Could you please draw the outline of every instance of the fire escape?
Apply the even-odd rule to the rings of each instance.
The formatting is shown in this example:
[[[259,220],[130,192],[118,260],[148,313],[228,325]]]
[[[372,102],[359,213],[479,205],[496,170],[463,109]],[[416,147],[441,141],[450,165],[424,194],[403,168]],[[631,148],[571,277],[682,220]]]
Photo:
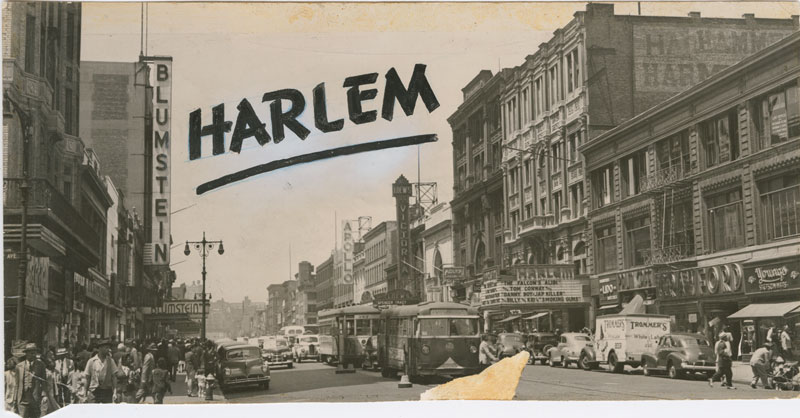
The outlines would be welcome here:
[[[694,238],[691,197],[692,190],[690,178],[693,172],[687,159],[679,158],[670,161],[646,177],[642,183],[642,190],[653,198],[654,208],[653,216],[658,222],[653,222],[655,229],[654,250],[642,250],[646,265],[659,266],[668,266],[681,261],[694,255]]]

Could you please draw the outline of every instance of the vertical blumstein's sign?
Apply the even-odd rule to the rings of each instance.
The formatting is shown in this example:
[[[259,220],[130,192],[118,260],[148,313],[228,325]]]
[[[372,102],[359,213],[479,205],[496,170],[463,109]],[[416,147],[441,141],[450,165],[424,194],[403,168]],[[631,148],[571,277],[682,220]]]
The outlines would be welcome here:
[[[169,265],[170,231],[170,162],[171,102],[171,88],[172,84],[171,59],[155,59],[153,65],[154,74],[153,91],[153,111],[154,119],[153,123],[152,160],[153,165],[152,202],[152,257],[150,261],[150,265]]]

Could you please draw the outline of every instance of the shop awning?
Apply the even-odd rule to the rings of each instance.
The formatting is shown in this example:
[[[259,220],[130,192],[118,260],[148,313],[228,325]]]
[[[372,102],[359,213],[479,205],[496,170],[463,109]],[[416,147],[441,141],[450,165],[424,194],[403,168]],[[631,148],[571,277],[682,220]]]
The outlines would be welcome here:
[[[617,304],[613,305],[608,305],[602,306],[598,309],[601,310],[605,310],[618,308],[620,306]]]
[[[730,319],[745,319],[754,318],[777,317],[782,317],[792,313],[800,313],[800,301],[796,301],[792,302],[788,302],[767,304],[751,304],[733,314],[728,317]]]
[[[545,316],[549,314],[549,312],[541,312],[534,315],[527,317],[526,317],[522,319],[527,320],[536,319]]]
[[[521,316],[519,315],[514,315],[516,316],[511,316],[497,322],[499,323],[503,323],[512,321],[519,318]]]

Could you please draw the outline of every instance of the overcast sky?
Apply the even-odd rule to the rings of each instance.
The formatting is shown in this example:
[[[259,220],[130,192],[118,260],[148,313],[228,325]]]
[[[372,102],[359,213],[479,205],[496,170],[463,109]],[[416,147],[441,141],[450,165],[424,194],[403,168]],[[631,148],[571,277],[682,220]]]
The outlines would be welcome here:
[[[186,209],[172,216],[172,236],[176,244],[170,255],[180,284],[200,279],[201,261],[198,255],[183,256],[183,240],[200,240],[205,230],[209,239],[224,239],[226,254],[213,254],[207,259],[208,288],[214,299],[266,301],[268,285],[290,279],[290,246],[292,274],[301,259],[316,265],[327,258],[334,246],[334,216],[340,220],[372,215],[373,225],[395,217],[390,185],[401,173],[414,182],[417,177],[417,147],[411,147],[347,156],[293,167],[262,175],[197,197],[195,189],[200,183],[255,165],[290,156],[352,144],[417,134],[438,133],[439,143],[421,145],[421,181],[438,181],[440,202],[452,199],[451,132],[446,120],[462,101],[461,88],[483,69],[517,66],[557,29],[569,22],[575,11],[585,9],[584,3],[478,5],[474,4],[149,4],[147,54],[173,56],[172,211]],[[312,133],[303,142],[287,130],[286,141],[259,146],[253,138],[247,140],[240,154],[228,152],[224,155],[188,161],[188,117],[191,110],[202,109],[204,125],[210,123],[211,107],[225,102],[227,120],[236,121],[238,101],[247,97],[269,130],[269,108],[261,99],[262,93],[286,88],[298,89],[305,95],[307,107],[299,119]],[[393,66],[406,84],[416,63],[427,64],[426,74],[441,106],[430,114],[419,101],[413,116],[407,118],[397,105],[393,122],[382,120],[358,126],[347,120],[346,90],[340,86],[347,76],[378,72],[378,97],[364,108],[381,110],[384,74]],[[83,3],[82,60],[135,62],[140,50],[140,4]],[[703,16],[740,17],[744,13],[755,13],[757,17],[787,17],[798,12],[797,3],[674,4],[642,4],[642,14],[684,16],[690,11],[700,11]],[[343,131],[324,134],[313,128],[312,88],[322,82],[326,83],[329,120],[345,118]],[[616,4],[616,14],[636,14],[636,3]],[[203,156],[210,155],[210,137],[203,141]]]

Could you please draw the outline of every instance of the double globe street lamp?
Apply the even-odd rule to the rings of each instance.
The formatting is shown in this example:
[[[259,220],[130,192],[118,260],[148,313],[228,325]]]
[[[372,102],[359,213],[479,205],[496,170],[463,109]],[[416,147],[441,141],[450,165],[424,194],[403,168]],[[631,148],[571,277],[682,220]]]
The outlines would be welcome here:
[[[205,232],[203,232],[203,239],[200,241],[186,241],[184,253],[187,257],[191,253],[190,246],[191,245],[198,251],[202,258],[203,263],[202,266],[202,318],[201,339],[206,340],[206,258],[214,248],[214,247],[218,245],[218,254],[220,255],[224,254],[224,248],[222,240],[211,241],[206,239]]]

